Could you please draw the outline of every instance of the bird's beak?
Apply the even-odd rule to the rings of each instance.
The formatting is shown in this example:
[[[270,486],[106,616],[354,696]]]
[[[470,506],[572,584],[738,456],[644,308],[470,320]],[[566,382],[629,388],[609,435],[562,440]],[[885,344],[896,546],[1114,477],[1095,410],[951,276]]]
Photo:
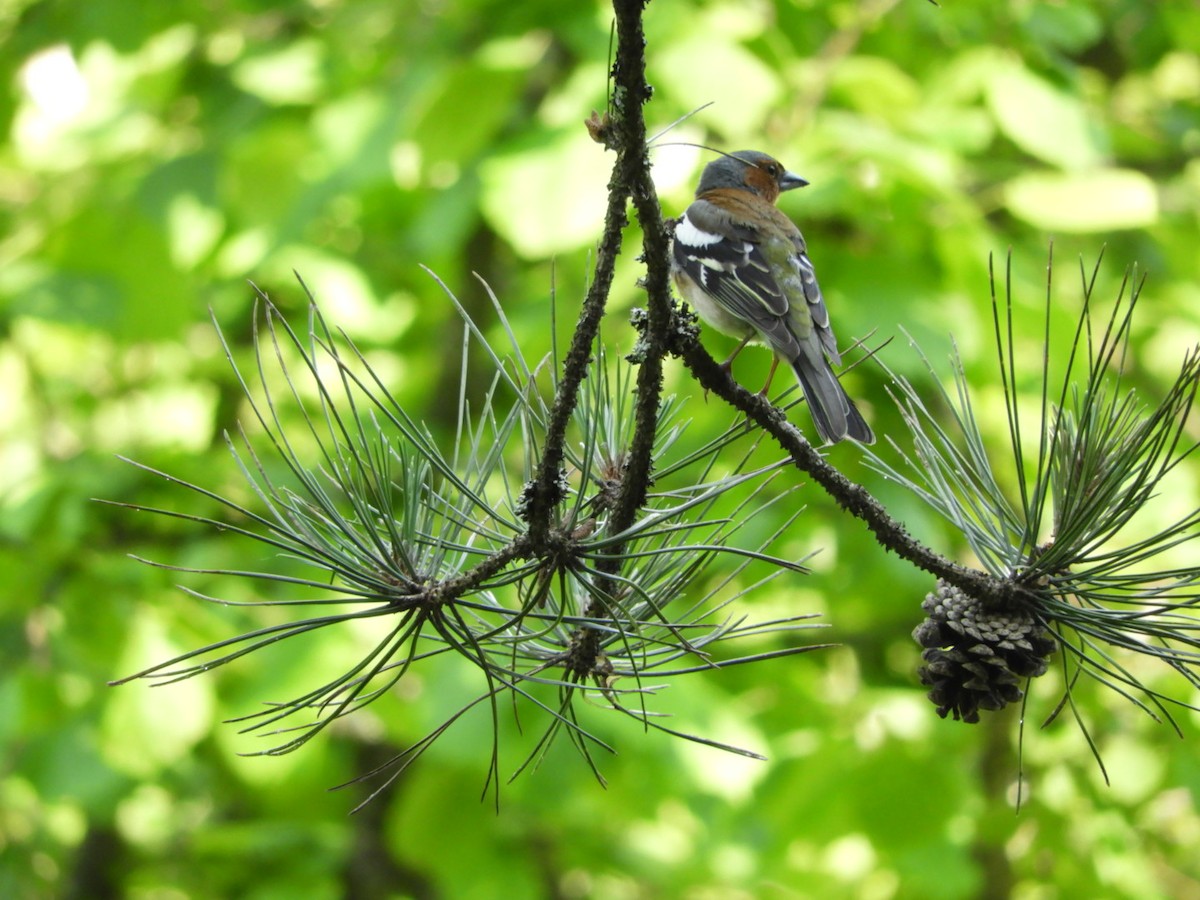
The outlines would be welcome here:
[[[810,183],[803,178],[789,171],[785,171],[779,179],[779,188],[781,192],[806,186]]]

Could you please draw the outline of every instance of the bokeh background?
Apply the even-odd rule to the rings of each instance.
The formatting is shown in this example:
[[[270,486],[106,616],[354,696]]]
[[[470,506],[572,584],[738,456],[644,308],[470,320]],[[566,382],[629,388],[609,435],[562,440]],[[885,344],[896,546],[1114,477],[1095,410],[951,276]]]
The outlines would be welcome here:
[[[328,316],[381,365],[398,400],[441,433],[452,428],[462,322],[423,266],[430,267],[488,329],[497,327],[476,272],[495,290],[531,359],[550,348],[549,303],[564,338],[586,285],[612,158],[588,139],[582,119],[605,104],[611,14],[602,2],[465,0],[178,0],[9,1],[0,11],[0,896],[17,898],[656,897],[1200,897],[1200,718],[1181,710],[1181,737],[1112,694],[1084,684],[1075,691],[1111,784],[1068,713],[1041,729],[1059,696],[1052,676],[1034,688],[1018,757],[1019,719],[1003,713],[974,726],[938,720],[914,677],[919,653],[910,636],[930,581],[880,548],[813,487],[789,541],[797,557],[818,549],[811,576],[782,578],[745,601],[749,608],[821,613],[837,649],[675,682],[659,703],[679,727],[750,747],[770,758],[763,764],[647,733],[597,712],[592,725],[618,747],[600,786],[566,745],[482,803],[491,725],[483,713],[459,724],[384,795],[352,817],[365,788],[327,791],[394,753],[483,686],[468,667],[420,678],[288,757],[247,757],[262,744],[220,721],[297,692],[326,661],[353,655],[362,638],[347,628],[168,688],[106,681],[265,620],[252,611],[206,606],[175,587],[248,600],[251,587],[145,567],[128,554],[199,568],[271,566],[262,548],[182,522],[97,504],[96,497],[206,514],[212,506],[118,459],[121,454],[230,495],[248,497],[221,439],[247,412],[209,320],[211,311],[240,355],[249,347],[254,282],[303,323],[302,275]],[[1096,296],[1110,302],[1134,260],[1149,277],[1129,356],[1130,381],[1154,399],[1200,336],[1200,9],[1193,0],[1070,0],[996,3],[908,0],[654,0],[646,12],[652,131],[711,103],[658,141],[654,156],[664,209],[680,212],[707,154],[682,142],[768,150],[812,182],[782,203],[804,229],[843,342],[874,332],[889,366],[929,386],[902,328],[945,374],[952,336],[982,402],[999,395],[990,332],[988,257],[1012,254],[1013,294],[1028,358],[1037,360],[1050,240],[1054,243],[1053,333],[1068,334],[1080,309],[1079,262],[1090,271],[1103,249]],[[840,447],[830,458],[938,549],[969,560],[960,539]],[[864,365],[846,379],[880,433],[903,434],[880,370]],[[633,248],[620,261],[606,340],[625,352],[640,266]],[[702,433],[731,419],[670,363],[667,380]],[[1195,468],[1172,482],[1175,503],[1197,507]],[[1199,698],[1181,679],[1138,673],[1187,703]],[[769,359],[747,351],[737,375],[757,386]],[[731,342],[707,334],[714,356]]]

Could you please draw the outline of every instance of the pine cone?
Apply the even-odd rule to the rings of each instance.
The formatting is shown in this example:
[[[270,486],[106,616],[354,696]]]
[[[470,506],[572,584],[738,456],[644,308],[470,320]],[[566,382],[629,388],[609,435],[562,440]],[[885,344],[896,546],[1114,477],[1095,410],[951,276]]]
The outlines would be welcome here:
[[[928,695],[942,718],[952,712],[955,719],[970,723],[978,722],[980,709],[997,710],[1024,697],[1019,685],[1021,679],[1041,676],[1047,669],[1046,658],[1055,650],[1056,644],[1046,629],[1028,612],[1008,610],[987,610],[979,601],[953,586],[939,580],[936,592],[928,594],[921,606],[929,615],[913,632],[914,639],[925,649],[922,656],[926,663],[918,672],[922,682],[931,688]]]

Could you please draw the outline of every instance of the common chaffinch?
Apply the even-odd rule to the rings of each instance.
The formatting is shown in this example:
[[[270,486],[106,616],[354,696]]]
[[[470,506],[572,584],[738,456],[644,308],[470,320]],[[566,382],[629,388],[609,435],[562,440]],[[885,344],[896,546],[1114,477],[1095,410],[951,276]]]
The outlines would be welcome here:
[[[765,393],[781,357],[792,366],[799,380],[820,437],[831,443],[849,437],[864,444],[875,441],[872,431],[842,387],[830,364],[841,364],[836,341],[803,236],[795,224],[774,205],[781,192],[805,186],[809,182],[785,169],[776,159],[759,151],[739,151],[710,162],[703,171],[694,200],[677,223],[672,246],[672,275],[678,290],[704,321],[723,332],[743,339],[725,364],[729,368],[737,354],[752,339],[771,348],[775,353]]]

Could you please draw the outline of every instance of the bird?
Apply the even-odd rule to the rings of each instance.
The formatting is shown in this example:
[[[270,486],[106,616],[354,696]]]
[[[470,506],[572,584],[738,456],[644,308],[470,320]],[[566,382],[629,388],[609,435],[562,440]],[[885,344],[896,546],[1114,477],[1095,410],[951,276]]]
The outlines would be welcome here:
[[[829,316],[803,236],[797,226],[775,205],[781,193],[809,184],[767,153],[747,150],[723,155],[708,164],[703,171],[693,201],[676,222],[671,249],[671,277],[683,298],[707,324],[742,341],[723,365],[730,372],[733,360],[749,341],[764,344],[776,354],[766,384],[760,393],[765,395],[781,358],[793,368],[806,398],[816,429],[823,441],[834,443],[849,438],[867,445],[875,441],[871,429],[841,385],[832,367],[841,362]]]

